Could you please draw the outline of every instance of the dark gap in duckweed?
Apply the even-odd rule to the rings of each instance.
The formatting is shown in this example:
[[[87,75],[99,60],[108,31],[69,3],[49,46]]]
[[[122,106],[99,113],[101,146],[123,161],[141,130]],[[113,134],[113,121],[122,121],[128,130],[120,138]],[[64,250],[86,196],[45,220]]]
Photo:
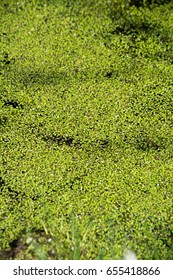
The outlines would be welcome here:
[[[82,177],[77,176],[76,177],[72,179],[64,185],[66,186],[70,189],[73,190],[74,188],[75,183],[80,183],[82,179],[80,178]]]
[[[0,178],[0,187],[4,185],[5,184],[5,180],[1,177]],[[1,192],[1,188],[0,190]]]
[[[108,137],[104,139],[98,139],[91,141],[90,141],[86,139],[75,139],[75,137],[66,136],[53,134],[54,135],[50,135],[42,137],[43,140],[49,144],[57,144],[57,146],[60,146],[65,145],[69,147],[74,147],[90,151],[94,148],[95,149],[104,150],[119,146],[119,143]],[[140,135],[136,138],[134,135],[131,139],[128,135],[123,135],[125,136],[121,139],[122,143],[127,144],[133,145],[137,150],[146,151],[158,151],[162,150],[166,148],[166,144],[164,140],[165,139],[160,139],[154,140],[150,138],[146,135]],[[138,116],[138,113],[134,114]]]
[[[43,137],[43,140],[49,142],[55,143],[59,146],[65,144],[66,146],[70,146],[75,145],[75,139],[72,137],[66,136],[68,137],[57,135],[50,135],[52,136]]]
[[[158,144],[154,141],[150,139],[142,139],[142,140],[139,138],[140,139],[136,139],[136,143],[135,148],[139,150],[145,151],[154,150],[158,150],[164,147],[162,147],[162,146]]]
[[[8,118],[6,116],[2,116],[0,119],[0,125],[3,126],[7,124]]]
[[[141,35],[142,32],[145,33],[145,37],[148,33],[148,36],[156,30],[157,26],[157,24],[152,24],[146,21],[147,22],[143,21],[141,22],[136,20],[136,23],[135,21],[131,21],[128,19],[124,19],[124,21],[123,22],[118,24],[118,25],[114,30],[110,32],[113,36],[115,34],[134,35]]]
[[[3,189],[2,186],[0,190],[3,191],[3,190],[8,192],[8,196],[11,198],[17,200],[15,201],[19,201],[21,196],[21,193],[12,189],[10,186],[4,185]],[[22,196],[23,198],[23,193]]]
[[[129,6],[134,6],[138,8],[143,7],[147,5],[149,6],[147,7],[153,6],[153,4],[160,5],[167,4],[165,3],[169,3],[172,1],[170,0],[129,0],[128,2]]]
[[[16,101],[12,99],[10,100],[8,100],[4,101],[4,106],[12,106],[14,108],[19,108],[23,109],[25,107],[17,101]]]
[[[109,140],[99,140],[98,142],[101,148],[105,148],[108,147],[109,143],[110,144]]]
[[[58,146],[65,145],[71,147],[81,147],[86,146],[87,142],[88,141],[84,141],[84,139],[80,140],[78,139],[76,140],[75,138],[68,136],[53,135],[55,134],[48,136],[44,136],[42,139],[47,142],[50,143],[57,144]],[[92,147],[92,145],[96,148],[102,148],[100,149],[107,148],[109,145],[110,147],[111,142],[110,140],[106,138],[107,139],[99,139],[95,141],[92,141],[92,143],[88,143],[89,146]]]
[[[9,58],[9,54],[7,53],[5,53],[2,60],[0,61],[5,65],[9,65],[11,62]],[[4,36],[4,33],[3,34]]]
[[[106,73],[105,77],[107,78],[111,78],[113,76],[113,72],[111,71],[110,71]]]
[[[0,260],[11,260],[9,259],[13,260],[16,259],[16,258],[19,254],[25,250],[26,250],[26,245],[24,243],[22,238],[21,237],[19,238],[14,239],[10,244],[9,242],[9,247],[10,247],[9,249],[5,249],[0,251]]]

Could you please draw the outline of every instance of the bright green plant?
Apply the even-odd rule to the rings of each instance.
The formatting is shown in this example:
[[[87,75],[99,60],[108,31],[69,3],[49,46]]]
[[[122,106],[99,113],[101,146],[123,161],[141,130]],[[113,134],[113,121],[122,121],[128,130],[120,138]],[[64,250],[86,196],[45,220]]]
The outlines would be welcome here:
[[[1,86],[0,105],[1,155],[0,196],[0,259],[121,259],[127,249],[134,251],[138,259],[172,259],[173,212],[172,143],[173,136],[172,127],[173,120],[172,113],[173,100],[172,95],[172,69],[173,56],[172,23],[171,4],[136,7],[129,1],[126,10],[121,1],[116,1],[118,9],[109,1],[45,1],[1,1],[1,32],[2,36],[0,60]]]

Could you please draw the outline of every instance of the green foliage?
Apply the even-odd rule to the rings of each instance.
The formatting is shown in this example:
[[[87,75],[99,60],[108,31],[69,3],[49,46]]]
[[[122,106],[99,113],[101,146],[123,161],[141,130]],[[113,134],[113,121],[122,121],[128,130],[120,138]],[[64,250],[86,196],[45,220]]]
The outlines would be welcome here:
[[[173,179],[172,175],[173,137],[173,117],[172,113],[173,103],[172,90],[173,52],[171,4],[136,7],[133,1],[128,1],[126,10],[121,1],[58,1],[34,0],[17,1],[0,1],[2,35],[0,61],[1,93],[0,97],[1,161],[0,190],[0,259],[120,259],[127,248],[134,251],[139,259],[172,259],[173,227]]]

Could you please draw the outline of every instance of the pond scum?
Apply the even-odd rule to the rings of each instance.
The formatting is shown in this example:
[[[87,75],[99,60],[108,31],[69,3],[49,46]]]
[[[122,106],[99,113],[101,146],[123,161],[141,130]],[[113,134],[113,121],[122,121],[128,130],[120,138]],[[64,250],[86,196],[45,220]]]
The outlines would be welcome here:
[[[144,259],[173,259],[173,253],[173,29],[173,1],[95,0],[1,0],[0,7],[1,32],[0,75],[1,80],[0,107],[1,150],[0,197],[0,259],[122,259],[126,251],[131,253],[131,258]]]

